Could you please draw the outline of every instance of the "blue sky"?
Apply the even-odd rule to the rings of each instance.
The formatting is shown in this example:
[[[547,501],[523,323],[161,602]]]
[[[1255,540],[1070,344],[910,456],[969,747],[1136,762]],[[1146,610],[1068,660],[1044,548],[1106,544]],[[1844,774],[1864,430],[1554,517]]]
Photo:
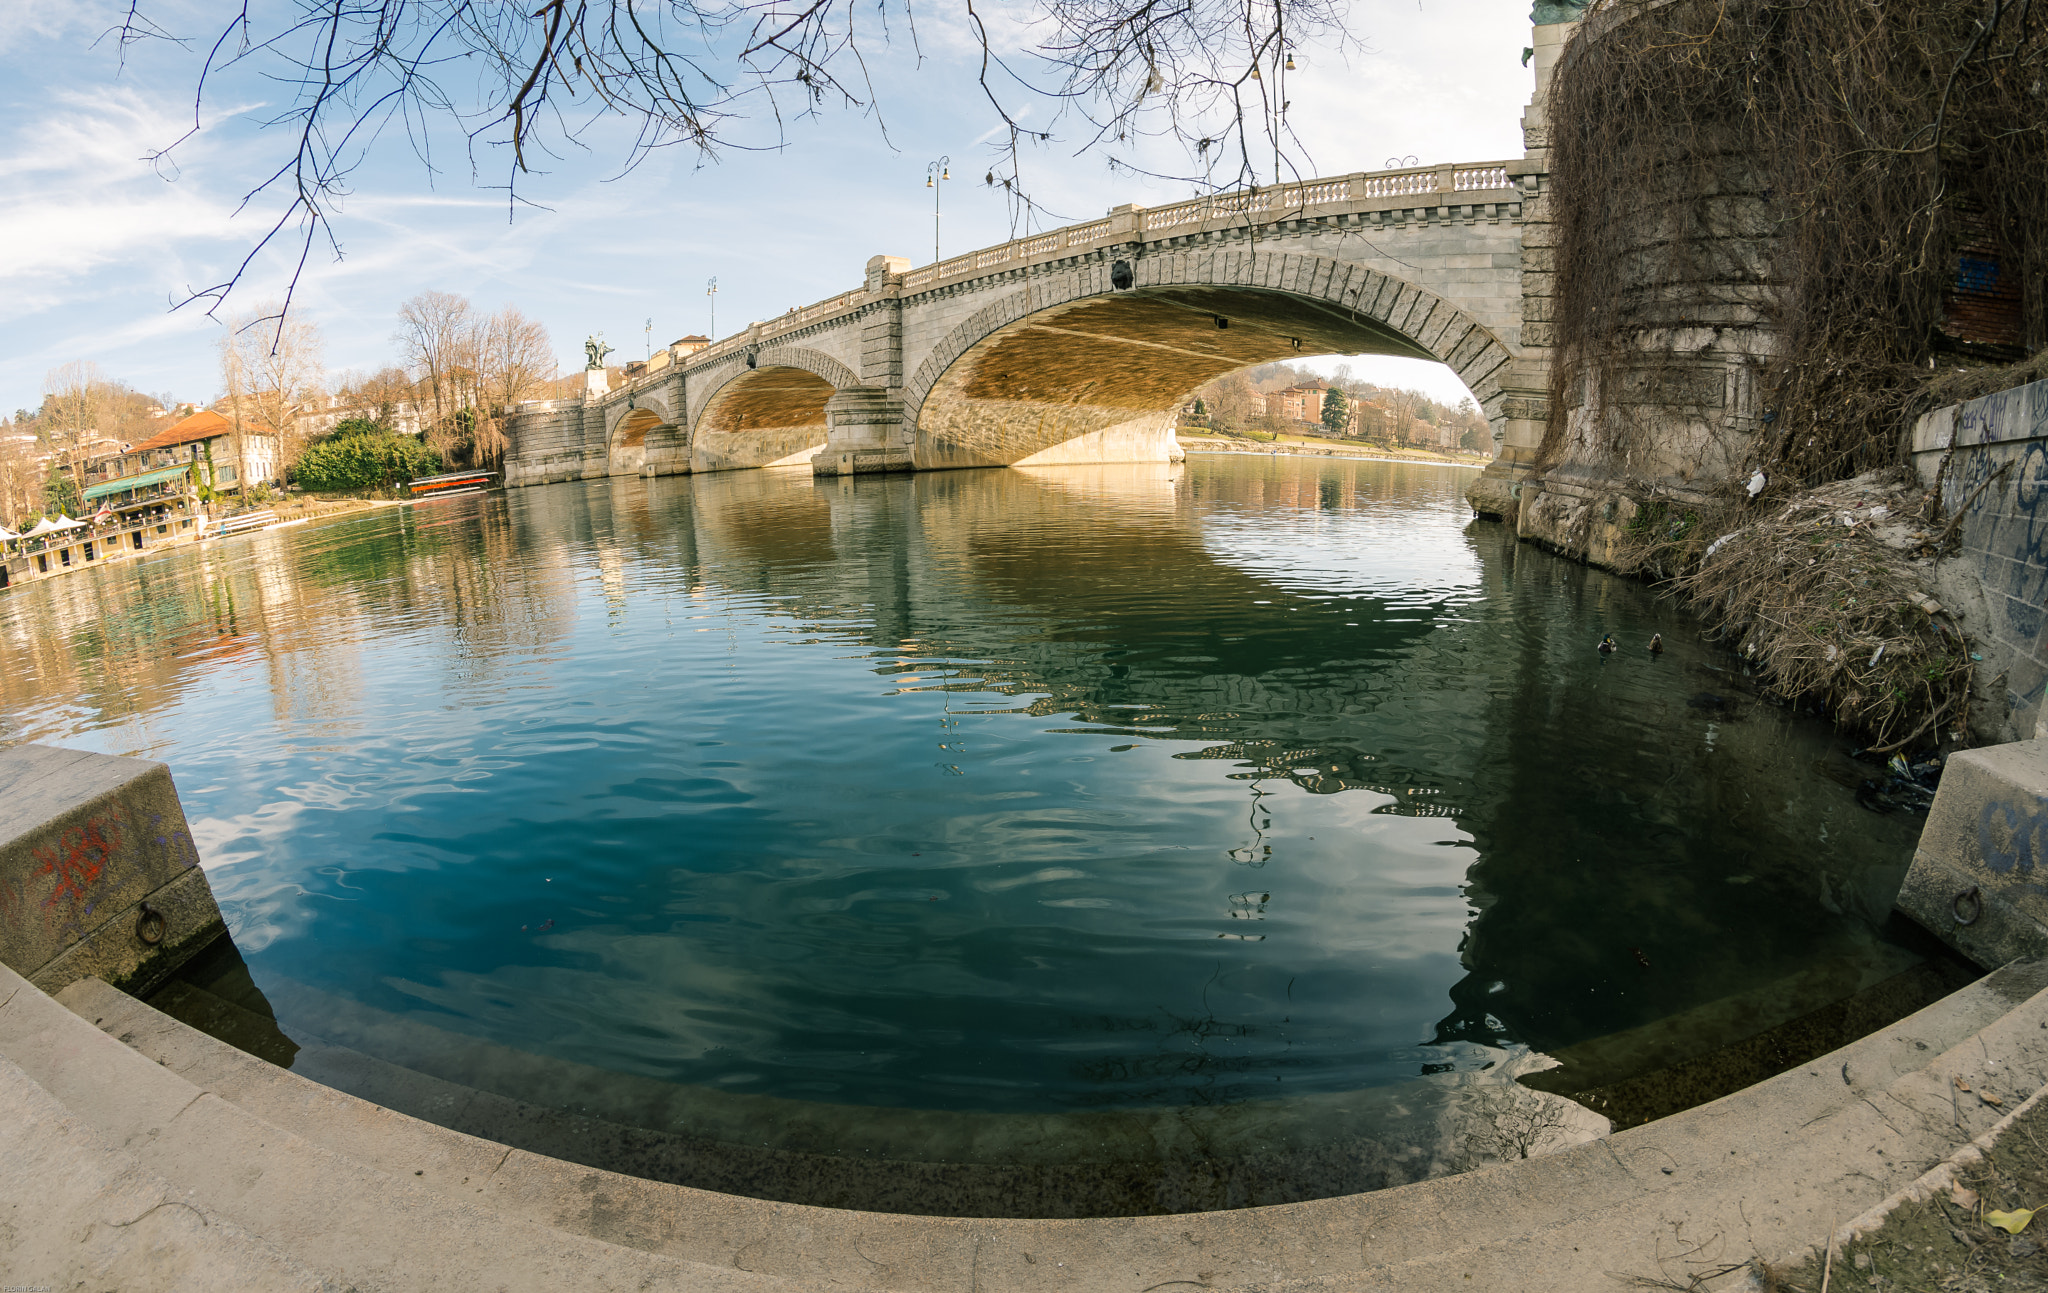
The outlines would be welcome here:
[[[333,220],[342,258],[317,249],[301,281],[297,308],[322,328],[330,373],[391,363],[397,304],[428,287],[462,294],[485,311],[510,303],[546,324],[565,365],[580,367],[582,337],[599,329],[628,358],[642,352],[649,317],[655,346],[709,328],[705,281],[716,275],[720,334],[857,285],[867,258],[879,252],[930,260],[933,221],[925,164],[949,154],[955,178],[942,192],[941,251],[950,256],[1012,236],[1003,200],[980,184],[995,123],[975,84],[972,49],[949,9],[919,10],[918,57],[905,39],[871,53],[878,107],[790,123],[782,147],[724,153],[713,163],[674,149],[620,174],[631,132],[602,121],[527,183],[526,195],[546,209],[508,210],[495,155],[475,171],[448,131],[434,137],[431,171],[395,128],[378,139]],[[161,42],[131,49],[124,67],[106,34],[125,6],[93,0],[5,0],[0,5],[0,212],[0,411],[37,407],[46,371],[80,358],[147,392],[204,400],[217,395],[216,322],[177,299],[226,277],[276,215],[269,198],[240,206],[251,186],[290,155],[285,132],[260,124],[287,104],[281,87],[250,70],[217,79],[192,134],[165,165],[144,160],[190,130],[200,52]],[[1474,161],[1520,156],[1519,118],[1532,82],[1519,57],[1529,38],[1528,0],[1356,0],[1350,22],[1360,50],[1299,49],[1291,116],[1316,174],[1381,168],[1391,158]],[[1112,173],[1097,155],[1075,156],[1075,130],[1054,125],[1055,140],[1025,162],[1034,195],[1050,210],[1084,220],[1120,203],[1161,204],[1190,195],[1186,188]],[[1351,361],[1358,377],[1421,387],[1453,401],[1463,390],[1440,365],[1372,359]],[[257,260],[231,309],[278,295],[298,248],[282,241]],[[222,6],[191,0],[150,0],[164,28],[210,41]],[[258,13],[288,11],[282,0],[257,0]],[[775,143],[765,124],[752,139]]]

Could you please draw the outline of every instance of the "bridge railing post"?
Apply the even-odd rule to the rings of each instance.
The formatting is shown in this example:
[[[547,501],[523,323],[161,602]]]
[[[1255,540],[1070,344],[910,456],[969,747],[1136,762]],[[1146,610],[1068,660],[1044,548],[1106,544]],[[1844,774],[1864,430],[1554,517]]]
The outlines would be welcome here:
[[[1436,167],[1437,187],[1440,192],[1447,194],[1454,192],[1455,188],[1455,164],[1443,164]]]

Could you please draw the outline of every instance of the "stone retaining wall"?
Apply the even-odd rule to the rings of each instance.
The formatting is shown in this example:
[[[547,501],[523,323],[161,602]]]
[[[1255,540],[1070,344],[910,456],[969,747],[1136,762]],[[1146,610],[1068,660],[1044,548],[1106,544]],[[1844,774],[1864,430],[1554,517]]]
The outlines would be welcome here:
[[[2038,382],[1932,412],[1917,421],[1911,443],[1913,463],[1924,484],[1939,490],[1943,516],[1960,517],[1958,550],[1936,568],[1940,601],[1959,617],[1980,656],[1979,673],[2003,682],[1990,690],[2003,699],[2003,713],[1973,715],[1974,724],[1993,728],[2005,741],[2048,735],[2048,705],[2043,704],[2044,683],[2048,683],[2048,639],[2042,632],[2048,613],[2048,382]]]

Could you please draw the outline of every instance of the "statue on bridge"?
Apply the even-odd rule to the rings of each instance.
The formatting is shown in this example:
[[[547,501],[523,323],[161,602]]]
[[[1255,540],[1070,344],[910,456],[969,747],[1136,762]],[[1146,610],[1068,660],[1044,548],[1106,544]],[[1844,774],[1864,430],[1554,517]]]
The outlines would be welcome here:
[[[601,332],[588,338],[585,345],[587,359],[586,370],[600,370],[605,367],[604,360],[607,355],[614,352],[614,348],[603,343]]]
[[[1532,25],[1545,25],[1572,22],[1580,19],[1591,0],[1535,0],[1531,15]]]

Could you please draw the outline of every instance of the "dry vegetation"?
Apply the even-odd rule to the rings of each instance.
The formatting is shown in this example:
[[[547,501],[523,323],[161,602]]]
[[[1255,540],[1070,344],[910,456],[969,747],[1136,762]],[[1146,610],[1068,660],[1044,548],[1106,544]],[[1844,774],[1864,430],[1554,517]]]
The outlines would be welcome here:
[[[1797,494],[1776,506],[1763,508],[1681,509],[1659,501],[1639,510],[1627,533],[1628,560],[1643,570],[1672,577],[1671,587],[1706,620],[1709,630],[1763,669],[1777,694],[1823,703],[1845,727],[1862,732],[1873,752],[1886,753],[1947,735],[1959,739],[1966,730],[1972,673],[1970,649],[1960,627],[1933,596],[1928,583],[1935,557],[1954,530],[1933,517],[1934,498],[1904,469],[1890,468]]]

